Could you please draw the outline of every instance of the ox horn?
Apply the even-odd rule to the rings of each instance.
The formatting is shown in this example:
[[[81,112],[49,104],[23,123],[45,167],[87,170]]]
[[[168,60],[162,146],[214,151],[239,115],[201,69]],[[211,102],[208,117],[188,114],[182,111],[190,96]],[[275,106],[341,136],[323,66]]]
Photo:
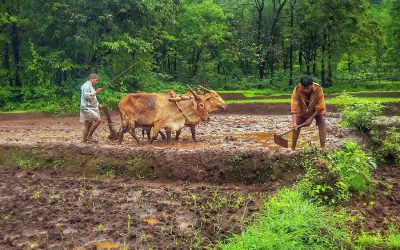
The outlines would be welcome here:
[[[188,90],[192,93],[195,99],[198,100],[200,99],[199,95],[188,85],[187,86]]]
[[[211,93],[211,90],[208,89],[201,85],[199,85],[199,88],[204,91],[208,93]]]

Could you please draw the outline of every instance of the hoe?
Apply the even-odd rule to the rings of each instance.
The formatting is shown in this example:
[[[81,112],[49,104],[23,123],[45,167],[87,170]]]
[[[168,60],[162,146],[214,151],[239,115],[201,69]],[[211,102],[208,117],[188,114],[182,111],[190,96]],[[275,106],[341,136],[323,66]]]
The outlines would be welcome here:
[[[290,129],[290,130],[285,132],[281,134],[274,134],[274,141],[276,144],[286,148],[288,148],[288,140],[283,138],[283,136],[293,131],[295,129]],[[299,129],[305,126],[306,124],[304,123],[302,124],[297,126],[298,130]]]

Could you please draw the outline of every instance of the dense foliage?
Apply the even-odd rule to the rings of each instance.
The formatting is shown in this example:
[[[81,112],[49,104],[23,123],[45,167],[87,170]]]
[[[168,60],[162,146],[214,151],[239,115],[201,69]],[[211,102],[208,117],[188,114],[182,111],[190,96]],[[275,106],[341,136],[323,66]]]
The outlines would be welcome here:
[[[374,121],[382,112],[383,106],[378,102],[374,102],[369,100],[352,97],[351,95],[347,94],[343,94],[335,98],[334,102],[338,105],[339,109],[343,115],[341,125],[363,132],[367,132],[371,131],[374,127]]]
[[[351,141],[345,142],[340,150],[335,151],[324,154],[319,154],[311,160],[307,160],[304,164],[307,172],[301,183],[302,189],[306,197],[318,204],[325,204],[332,205],[349,199],[352,193],[367,193],[373,190],[374,184],[372,176],[372,171],[376,168],[376,164],[373,158],[365,152],[359,148],[357,144]]]
[[[395,163],[400,164],[400,134],[399,129],[395,127],[392,127],[385,131],[381,131],[375,128],[372,132],[372,139],[373,143],[377,145],[376,155],[378,159],[384,162],[391,163]]]
[[[321,1],[307,0],[302,1],[292,0],[201,0],[163,0],[91,1],[77,0],[53,1],[1,0],[0,5],[0,106],[7,110],[16,109],[15,105],[23,109],[42,108],[53,105],[62,110],[65,103],[76,101],[75,92],[79,92],[79,87],[90,72],[98,72],[101,77],[100,83],[112,96],[133,91],[161,91],[167,88],[182,89],[183,83],[202,83],[215,88],[238,89],[260,88],[264,89],[276,87],[288,89],[290,84],[295,84],[302,73],[309,73],[325,86],[332,86],[361,79],[390,80],[397,78],[399,66],[400,4],[395,0],[325,0]],[[22,101],[29,104],[20,105]]]

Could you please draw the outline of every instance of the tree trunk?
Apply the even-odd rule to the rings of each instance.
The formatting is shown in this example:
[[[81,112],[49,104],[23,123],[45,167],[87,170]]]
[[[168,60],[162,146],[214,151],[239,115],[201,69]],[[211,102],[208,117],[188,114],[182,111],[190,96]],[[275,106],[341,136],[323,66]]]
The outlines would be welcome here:
[[[282,44],[283,58],[282,62],[283,60],[282,64],[284,72],[285,71],[288,69],[288,60],[287,56],[288,52],[286,51],[287,49],[285,48],[284,39],[282,38],[281,42]]]
[[[192,77],[195,77],[197,75],[198,71],[198,62],[200,58],[203,48],[199,48],[201,49],[198,49],[198,51],[196,55],[194,53],[194,49],[193,52],[193,60],[194,58],[193,64],[193,68]]]
[[[312,74],[315,75],[316,75],[317,69],[317,42],[316,44],[317,37],[316,39],[316,34],[314,34],[313,39],[313,45],[314,49],[313,56],[313,67]]]
[[[259,79],[260,81],[263,80],[264,76],[265,61],[262,61],[262,55],[263,53],[261,39],[261,32],[263,27],[262,19],[262,15],[264,7],[264,0],[255,0],[255,5],[258,13],[257,26],[257,35],[256,39],[257,45],[257,53],[259,57],[258,62]]]
[[[11,25],[11,40],[12,44],[14,61],[15,67],[15,73],[14,77],[15,82],[14,83],[16,87],[21,87],[20,74],[20,50],[19,45],[18,28],[16,23],[14,21]]]
[[[326,82],[325,69],[325,53],[326,47],[325,49],[326,37],[326,30],[324,30],[323,33],[323,37],[321,49],[321,83],[324,88],[327,84]]]
[[[301,47],[300,46],[298,54],[298,58],[300,70],[301,73],[303,73],[303,52]]]
[[[293,30],[294,24],[294,10],[296,2],[296,0],[291,0],[290,3],[290,26],[291,32],[290,39],[289,58],[289,86],[291,86],[294,84],[293,79],[293,52],[294,34]]]
[[[7,41],[3,44],[3,66],[6,71],[7,78],[10,85],[11,87],[12,83],[11,70],[10,64],[9,53],[9,45]]]
[[[332,73],[332,53],[331,42],[329,38],[328,39],[328,71],[327,86],[329,86],[329,87],[333,86]]]

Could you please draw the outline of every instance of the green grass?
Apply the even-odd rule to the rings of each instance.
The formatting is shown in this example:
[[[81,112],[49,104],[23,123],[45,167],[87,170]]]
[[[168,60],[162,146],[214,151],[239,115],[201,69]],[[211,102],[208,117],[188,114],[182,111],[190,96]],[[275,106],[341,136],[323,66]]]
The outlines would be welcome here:
[[[225,100],[225,103],[229,104],[238,103],[290,103],[290,98],[275,98],[277,99],[272,98],[270,99],[255,99],[235,100]],[[392,98],[378,97],[366,98],[361,97],[356,99],[366,100],[374,102],[386,103],[391,102],[400,102],[400,98]],[[327,98],[326,100],[326,104],[337,104],[337,101],[332,98]]]
[[[324,94],[339,94],[345,91],[348,93],[363,93],[386,92],[399,92],[400,86],[400,81],[381,81],[380,83],[377,81],[360,82],[352,84],[348,81],[334,84],[334,86],[329,88],[324,88]],[[276,96],[283,95],[290,95],[294,86],[289,89],[285,86],[284,88],[279,88],[279,86],[273,86],[273,88],[263,89],[239,90],[217,90],[218,93],[242,93],[246,97],[250,97],[266,95]]]
[[[246,97],[250,97],[266,95],[274,95],[291,94],[288,92],[282,92],[276,91],[274,92],[268,89],[263,89],[265,90],[217,90],[217,92],[221,94],[222,93],[228,94],[233,93],[241,93]]]
[[[236,249],[342,249],[351,249],[353,245],[351,237],[350,230],[346,224],[351,220],[342,211],[336,212],[324,207],[318,206],[303,198],[299,191],[284,189],[266,202],[265,207],[264,215],[251,226],[244,231],[241,235],[237,235],[229,239],[227,243],[218,245],[218,248],[231,250]]]

